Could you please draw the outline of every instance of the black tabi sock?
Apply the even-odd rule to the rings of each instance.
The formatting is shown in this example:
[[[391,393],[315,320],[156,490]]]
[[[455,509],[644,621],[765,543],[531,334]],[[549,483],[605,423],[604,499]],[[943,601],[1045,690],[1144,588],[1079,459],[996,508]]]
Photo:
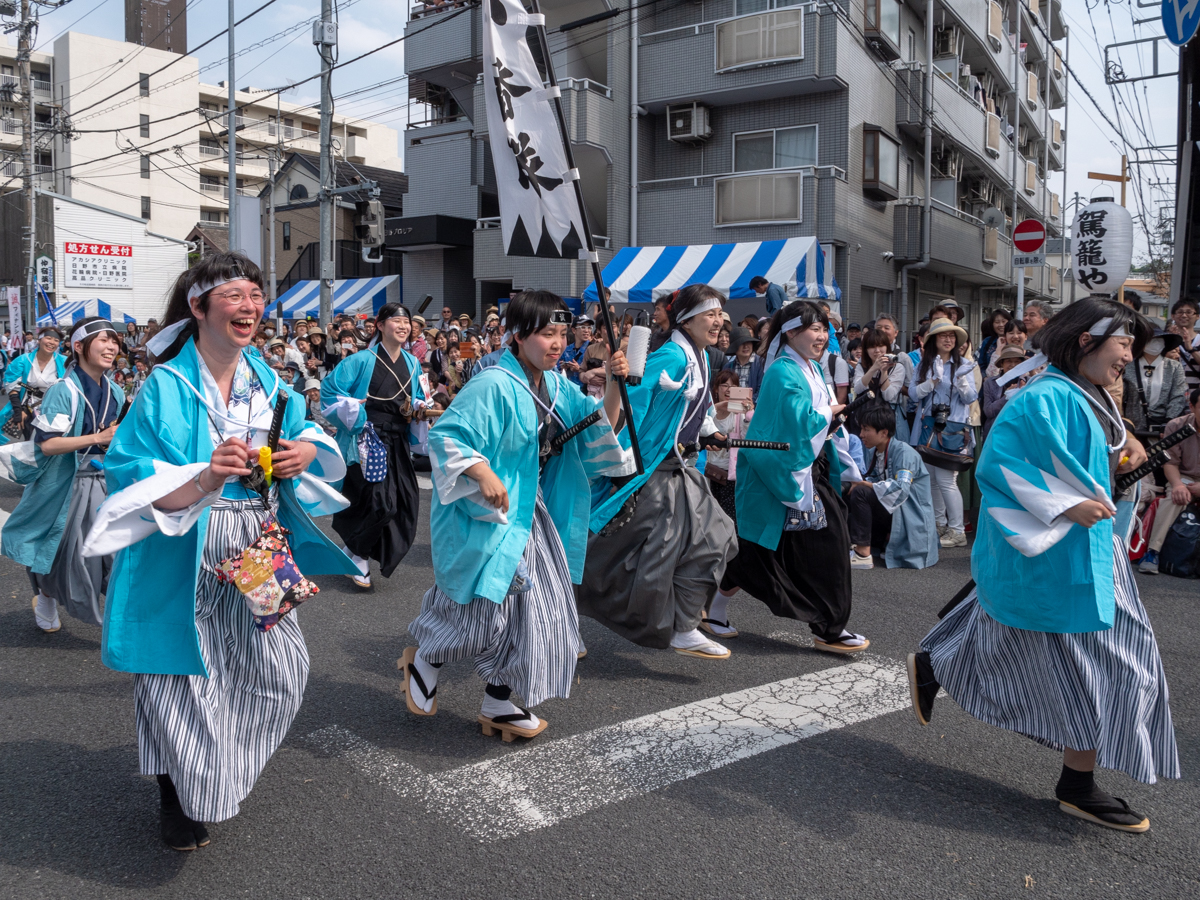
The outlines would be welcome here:
[[[1095,782],[1093,771],[1081,771],[1073,769],[1064,764],[1055,792],[1057,799],[1076,805],[1103,802],[1112,800],[1111,796],[1098,788]]]
[[[508,701],[512,692],[510,687],[503,685],[497,685],[487,684],[485,687],[485,694],[494,699],[501,701]]]

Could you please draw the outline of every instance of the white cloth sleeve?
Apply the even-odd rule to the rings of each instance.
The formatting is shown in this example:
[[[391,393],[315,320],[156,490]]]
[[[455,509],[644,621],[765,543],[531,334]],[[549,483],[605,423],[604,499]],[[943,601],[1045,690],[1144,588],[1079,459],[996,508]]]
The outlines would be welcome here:
[[[169,536],[183,535],[193,527],[203,511],[220,496],[224,482],[190,506],[170,512],[158,509],[152,504],[195,479],[210,463],[200,462],[178,466],[154,460],[155,474],[107,497],[97,512],[95,521],[84,542],[82,553],[85,557],[110,555],[143,539],[157,531]]]
[[[353,429],[358,420],[361,404],[358,400],[348,397],[340,397],[336,402],[322,408],[322,414],[327,418],[336,417],[348,429]]]
[[[507,515],[487,501],[475,480],[465,474],[466,470],[481,462],[487,463],[486,459],[472,448],[466,447],[447,437],[443,439],[436,463],[432,468],[431,477],[440,502],[445,506],[463,499],[478,508],[479,512],[471,514],[473,519],[508,525]]]
[[[336,482],[342,480],[346,473],[346,464],[335,441],[331,438],[313,422],[307,422],[295,440],[309,442],[316,446],[317,454],[305,474],[324,482]]]

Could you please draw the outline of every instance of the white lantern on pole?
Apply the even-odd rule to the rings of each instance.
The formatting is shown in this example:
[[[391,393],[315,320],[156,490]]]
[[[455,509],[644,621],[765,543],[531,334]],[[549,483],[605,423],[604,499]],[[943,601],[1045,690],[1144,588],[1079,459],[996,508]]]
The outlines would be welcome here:
[[[1110,295],[1118,291],[1128,277],[1132,263],[1133,227],[1131,213],[1110,197],[1094,199],[1076,214],[1071,230],[1071,253],[1073,274],[1076,281],[1091,293]]]

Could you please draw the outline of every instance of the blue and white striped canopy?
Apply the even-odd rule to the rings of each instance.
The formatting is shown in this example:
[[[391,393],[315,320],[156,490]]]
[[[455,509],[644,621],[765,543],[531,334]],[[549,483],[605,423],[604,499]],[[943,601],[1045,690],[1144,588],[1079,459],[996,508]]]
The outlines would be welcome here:
[[[375,312],[387,302],[387,288],[399,279],[397,274],[372,278],[338,280],[334,282],[332,304],[332,311],[336,314],[344,313],[353,314],[364,312]],[[316,280],[299,282],[278,298],[276,303],[282,303],[283,319],[298,319],[318,316],[319,309],[320,282]],[[271,317],[275,316],[276,308],[273,303],[264,315]]]
[[[622,248],[604,269],[603,276],[614,303],[649,303],[689,284],[706,283],[733,298],[752,298],[757,295],[749,286],[750,279],[759,275],[783,287],[790,297],[840,299],[840,290],[826,266],[822,249],[814,237],[798,237],[781,240],[709,245],[638,247]],[[597,293],[594,281],[584,292],[584,301],[596,301]]]
[[[98,299],[65,301],[39,317],[37,321],[39,326],[72,324],[77,320],[93,316],[101,316],[111,321],[136,322],[135,318],[116,309],[106,302]]]

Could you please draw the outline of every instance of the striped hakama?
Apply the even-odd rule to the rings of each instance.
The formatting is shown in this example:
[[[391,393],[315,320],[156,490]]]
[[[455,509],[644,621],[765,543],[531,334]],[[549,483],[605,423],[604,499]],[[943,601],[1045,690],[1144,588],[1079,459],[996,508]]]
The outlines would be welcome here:
[[[95,457],[83,456],[73,481],[65,526],[49,572],[42,574],[30,570],[29,576],[34,590],[56,600],[60,607],[73,617],[89,624],[101,625],[103,617],[100,598],[106,592],[113,560],[112,556],[83,557],[82,545],[95,519],[96,512],[107,496],[104,472],[91,466],[89,460]]]
[[[1118,536],[1114,536],[1115,580],[1115,613],[1113,627],[1104,631],[1069,634],[1038,632],[1008,627],[991,618],[980,605],[974,591],[933,628],[920,645],[929,654],[936,679],[965,711],[982,721],[1023,735],[1053,749],[1096,750],[1099,767],[1119,770],[1143,783],[1154,783],[1157,777],[1181,777],[1164,673],[1150,622],[1140,601],[1125,549]]]
[[[294,610],[266,633],[257,630],[242,595],[234,585],[219,583],[213,571],[222,560],[239,553],[260,535],[264,509],[260,500],[219,499],[212,505],[196,596],[196,626],[208,677],[152,674],[134,674],[135,704],[141,774],[170,774],[185,813],[195,821],[218,822],[235,816],[267,762],[283,740],[301,703],[310,664],[306,647]]]
[[[435,665],[473,657],[477,674],[489,684],[507,686],[521,696],[527,706],[536,706],[548,698],[568,698],[581,644],[571,578],[563,545],[539,493],[529,538],[522,558],[532,584],[525,593],[507,595],[501,604],[479,597],[464,605],[456,602],[435,585],[425,593],[420,614],[409,626],[409,633],[416,639],[423,659]]]

